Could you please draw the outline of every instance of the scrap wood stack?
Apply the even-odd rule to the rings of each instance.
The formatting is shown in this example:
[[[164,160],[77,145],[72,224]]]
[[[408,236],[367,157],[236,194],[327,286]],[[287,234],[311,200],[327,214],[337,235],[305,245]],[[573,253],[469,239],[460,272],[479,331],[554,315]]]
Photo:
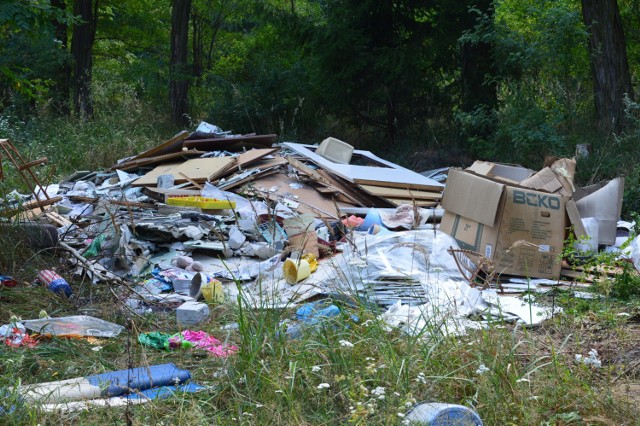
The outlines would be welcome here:
[[[142,187],[144,193],[159,202],[165,202],[172,196],[197,196],[204,183],[211,183],[223,190],[254,191],[270,199],[283,201],[300,213],[311,213],[320,217],[336,219],[341,216],[340,209],[352,207],[373,207],[392,208],[405,203],[420,207],[435,207],[439,202],[443,188],[441,183],[382,159],[369,152],[350,149],[346,156],[331,159],[337,148],[348,144],[329,137],[319,147],[285,142],[281,149],[271,147],[277,135],[249,135],[194,139],[184,131],[163,144],[114,165],[111,170],[144,173],[130,184],[134,187]],[[158,178],[163,175],[172,175],[171,187],[158,187]]]

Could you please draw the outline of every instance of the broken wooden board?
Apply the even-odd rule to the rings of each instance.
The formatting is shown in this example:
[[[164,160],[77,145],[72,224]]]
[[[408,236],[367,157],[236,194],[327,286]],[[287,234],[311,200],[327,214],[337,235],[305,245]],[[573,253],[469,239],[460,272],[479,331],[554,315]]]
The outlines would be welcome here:
[[[57,196],[42,200],[33,200],[23,204],[20,209],[23,210],[29,210],[35,208],[41,208],[50,205],[54,204],[62,200],[62,196]]]
[[[224,174],[237,161],[232,157],[220,157],[218,158],[201,158],[189,160],[183,163],[165,165],[159,166],[133,182],[131,186],[156,186],[158,176],[165,174],[173,174],[175,183],[182,183],[188,181],[181,173],[187,176],[192,180],[196,182],[205,182],[210,181]]]
[[[238,171],[231,175],[227,175],[222,179],[215,182],[218,187],[226,190],[240,186],[259,177],[275,173],[277,173],[281,166],[287,164],[286,158],[277,156],[269,159],[262,158],[248,168],[242,171]]]
[[[161,144],[147,150],[135,156],[128,161],[139,159],[141,158],[152,157],[170,153],[177,152],[181,151],[183,144],[183,140],[187,138],[190,134],[186,131],[182,131],[170,139]]]
[[[352,183],[390,187],[395,187],[429,191],[442,191],[444,187],[441,183],[395,164],[382,159],[367,151],[355,150],[352,158],[356,159],[360,158],[364,159],[370,164],[375,164],[375,166],[364,166],[353,164],[342,164],[333,162],[313,152],[316,147],[292,143],[286,143],[282,145],[307,158],[324,169]]]
[[[52,211],[48,212],[45,212],[45,215],[48,219],[59,227],[69,226],[72,225],[72,222],[63,216],[56,212]]]
[[[393,205],[387,201],[380,198],[372,196],[364,192],[357,186],[343,180],[336,176],[331,175],[330,173],[324,170],[317,170],[317,173],[330,183],[331,187],[334,187],[340,190],[341,194],[343,194],[352,205],[369,208],[372,207],[392,207]]]
[[[234,164],[234,168],[241,170],[247,166],[260,160],[267,156],[272,154],[279,150],[277,148],[266,148],[262,149],[252,149],[243,153],[238,155],[236,164]]]
[[[332,199],[323,195],[313,188],[295,179],[290,178],[283,173],[280,173],[256,179],[253,183],[252,188],[262,194],[262,195],[271,199],[281,198],[294,202],[291,204],[298,204],[294,209],[302,214],[309,213],[317,217],[335,219],[340,218],[339,208],[354,205],[338,201]]]
[[[193,157],[198,157],[205,153],[204,151],[190,150],[183,150],[183,151],[156,156],[143,158],[135,160],[129,160],[111,167],[111,170],[118,170],[129,171],[144,167],[150,167],[165,163],[176,162],[172,160],[187,159]]]
[[[188,148],[195,148],[199,150],[208,151],[222,150],[233,151],[241,150],[244,148],[262,148],[271,147],[277,138],[277,134],[270,134],[266,135],[242,135],[205,139],[189,139],[184,141],[184,146]]]
[[[361,188],[368,193],[383,198],[411,199],[424,200],[440,200],[442,196],[442,192],[430,192],[407,189],[385,187],[381,186],[364,185],[360,185]]]

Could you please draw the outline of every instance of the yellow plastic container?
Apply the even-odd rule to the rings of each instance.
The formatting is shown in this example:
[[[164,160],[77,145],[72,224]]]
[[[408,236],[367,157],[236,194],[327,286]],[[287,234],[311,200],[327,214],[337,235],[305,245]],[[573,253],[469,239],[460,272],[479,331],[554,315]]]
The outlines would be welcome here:
[[[224,302],[224,294],[221,281],[213,280],[201,286],[202,295],[207,303],[220,303]]]
[[[289,258],[284,261],[283,268],[284,275],[286,282],[292,285],[297,283],[309,277],[311,273],[311,269],[310,265],[308,261],[304,259],[300,259],[298,263]]]
[[[218,209],[235,209],[237,203],[226,200],[222,200],[211,198],[195,196],[173,196],[167,198],[167,204],[182,207],[196,207],[207,210]]]

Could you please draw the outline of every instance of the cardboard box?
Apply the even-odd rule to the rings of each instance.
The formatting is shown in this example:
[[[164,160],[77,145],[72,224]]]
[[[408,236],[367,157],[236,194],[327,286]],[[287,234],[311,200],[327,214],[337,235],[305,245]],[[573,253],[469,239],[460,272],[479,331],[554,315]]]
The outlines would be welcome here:
[[[482,161],[475,161],[467,170],[471,171],[479,175],[486,176],[506,183],[517,184],[533,175],[535,172],[522,166]]]
[[[445,212],[440,229],[456,239],[461,248],[475,251],[494,261],[498,273],[531,277],[556,279],[560,276],[561,264],[559,257],[563,246],[565,231],[565,197],[533,190],[488,179],[471,172],[452,169],[449,174],[442,202]]]

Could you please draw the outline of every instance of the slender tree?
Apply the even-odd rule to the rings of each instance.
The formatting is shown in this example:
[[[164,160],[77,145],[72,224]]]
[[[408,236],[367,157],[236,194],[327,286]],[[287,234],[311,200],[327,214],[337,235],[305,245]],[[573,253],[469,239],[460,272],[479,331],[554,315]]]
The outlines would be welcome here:
[[[73,95],[75,111],[80,114],[86,117],[91,117],[93,114],[93,104],[91,88],[92,78],[93,54],[93,45],[95,40],[98,18],[99,0],[75,0],[74,5],[74,15],[81,20],[74,25],[72,37],[71,51],[73,59]]]
[[[189,82],[188,51],[189,47],[188,42],[190,12],[191,10],[191,0],[173,0],[172,13],[170,67],[170,81],[169,92],[173,123],[179,126],[183,126],[187,124],[188,118],[188,90]]]
[[[594,90],[595,107],[599,127],[605,131],[619,132],[623,129],[624,121],[624,106],[623,101],[625,94],[633,99],[633,94],[626,50],[624,33],[620,16],[617,0],[582,0],[582,12],[584,22],[589,32],[589,48]]]

